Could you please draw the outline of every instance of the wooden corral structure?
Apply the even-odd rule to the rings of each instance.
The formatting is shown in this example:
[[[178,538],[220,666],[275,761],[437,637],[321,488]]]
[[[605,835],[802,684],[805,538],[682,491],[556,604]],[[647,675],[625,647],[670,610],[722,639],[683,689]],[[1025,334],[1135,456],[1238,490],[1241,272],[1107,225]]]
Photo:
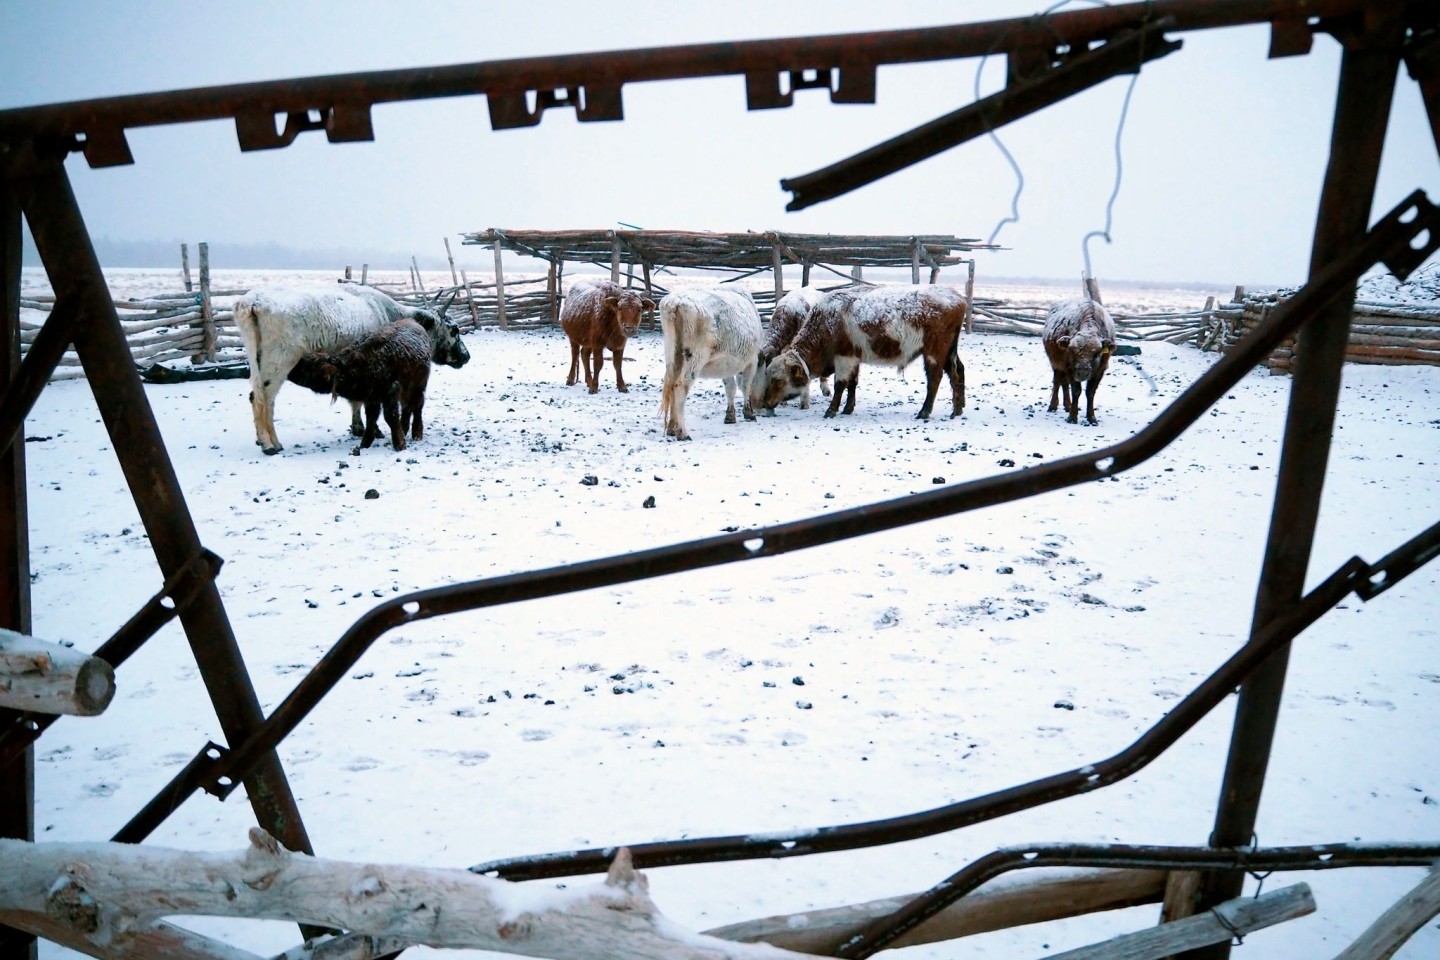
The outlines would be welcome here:
[[[1137,772],[1238,690],[1227,765],[1216,795],[1214,830],[1202,846],[1051,843],[1004,848],[973,861],[921,894],[855,909],[822,952],[857,960],[894,945],[965,903],[976,888],[1009,870],[1057,866],[1166,871],[1164,925],[1068,956],[1223,958],[1249,923],[1234,900],[1248,871],[1429,865],[1440,858],[1440,843],[1313,843],[1260,848],[1253,837],[1294,637],[1352,595],[1368,602],[1440,553],[1440,522],[1371,563],[1355,557],[1305,590],[1358,277],[1378,261],[1402,278],[1440,248],[1440,210],[1417,191],[1371,225],[1377,172],[1402,59],[1419,85],[1440,147],[1440,9],[1430,0],[1154,0],[984,24],[496,62],[234,86],[0,111],[0,317],[6,345],[0,359],[0,628],[31,633],[23,421],[68,345],[74,343],[160,567],[164,587],[93,655],[117,668],[166,622],[179,618],[217,713],[224,743],[208,743],[107,843],[56,845],[34,842],[32,745],[56,717],[41,711],[6,711],[0,733],[0,838],[0,904],[5,959],[32,956],[34,933],[96,956],[252,957],[246,952],[162,922],[189,907],[201,912],[296,918],[339,939],[288,955],[373,956],[419,941],[570,958],[622,954],[700,957],[703,946],[664,939],[635,868],[817,855],[933,836],[1116,784]],[[573,106],[581,120],[620,120],[624,84],[702,76],[743,76],[751,109],[787,107],[798,90],[824,88],[835,102],[873,103],[879,65],[1004,54],[1009,64],[1005,89],[826,169],[782,182],[797,209],[839,195],[1177,50],[1166,34],[1245,24],[1269,25],[1272,56],[1305,55],[1317,30],[1334,34],[1344,46],[1331,147],[1307,282],[1134,437],[1076,456],[843,511],[570,565],[395,595],[360,617],[268,715],[261,709],[217,586],[219,559],[202,545],[109,296],[63,163],[75,151],[96,167],[133,163],[126,135],[132,127],[233,119],[241,150],[282,148],[306,131],[324,130],[332,142],[373,140],[370,110],[376,103],[485,93],[494,129],[535,125],[546,108]],[[610,890],[508,924],[473,881],[289,856],[312,848],[276,748],[385,632],[416,620],[781,554],[1094,482],[1146,462],[1181,434],[1279,344],[1298,331],[1298,353],[1250,639],[1123,751],[1037,780],[885,820],[726,837],[693,838],[529,856],[472,868],[505,881],[608,873]],[[227,799],[242,785],[259,825],[240,866],[200,853],[179,864],[140,843],[196,792]],[[55,307],[20,362],[19,271],[22,214],[57,291]],[[1387,957],[1440,906],[1429,880],[1345,951],[1350,960]],[[440,920],[459,899],[477,913],[465,942]],[[1009,926],[1055,915],[1056,897],[1004,915]],[[1308,897],[1296,894],[1285,916],[1306,912]],[[609,938],[584,940],[559,918]],[[283,898],[295,878],[312,897]]]
[[[1354,318],[1345,352],[1346,362],[1387,365],[1440,365],[1440,313],[1436,309],[1394,304],[1370,303],[1356,302]],[[1235,349],[1253,329],[1264,321],[1293,291],[1247,294],[1237,290],[1237,298],[1214,313],[1224,350]],[[1263,362],[1273,373],[1292,373],[1301,356],[1298,338],[1286,337]]]

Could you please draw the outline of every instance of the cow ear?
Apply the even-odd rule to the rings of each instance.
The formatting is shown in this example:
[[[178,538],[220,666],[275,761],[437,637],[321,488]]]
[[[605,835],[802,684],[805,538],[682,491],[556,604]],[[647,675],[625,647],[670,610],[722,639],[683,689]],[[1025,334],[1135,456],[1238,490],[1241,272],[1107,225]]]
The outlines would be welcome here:
[[[436,319],[427,313],[418,313],[415,318],[420,325],[427,331],[434,331],[436,324]]]
[[[1068,336],[1062,336],[1057,339],[1056,342],[1059,346],[1064,347],[1068,347],[1070,343],[1071,338]]]
[[[603,302],[606,307],[614,308],[618,303],[618,297],[614,296],[609,296],[604,298]]]
[[[642,307],[643,309],[652,311],[656,309],[656,305],[654,301],[647,298],[642,300]]]

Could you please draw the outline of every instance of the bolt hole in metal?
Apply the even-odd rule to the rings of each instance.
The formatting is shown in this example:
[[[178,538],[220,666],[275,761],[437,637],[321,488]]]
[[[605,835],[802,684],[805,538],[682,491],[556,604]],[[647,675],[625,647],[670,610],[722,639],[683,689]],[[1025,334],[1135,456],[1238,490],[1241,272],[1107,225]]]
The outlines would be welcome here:
[[[764,548],[765,542],[764,537],[756,537],[747,539],[743,542],[743,546],[752,554],[760,552]]]
[[[1115,464],[1115,458],[1112,456],[1107,456],[1096,461],[1095,464],[1097,471],[1103,474],[1109,473],[1113,468]]]
[[[211,760],[216,760],[220,759],[221,755],[220,751],[214,747],[209,747],[205,753],[206,757]]]
[[[163,609],[172,611],[176,609],[176,602],[169,596],[160,597],[160,605]]]
[[[1425,229],[1415,236],[1411,243],[1412,250],[1421,251],[1427,249],[1430,243],[1430,229]]]
[[[1369,582],[1373,587],[1380,587],[1384,586],[1388,578],[1388,572],[1383,570],[1370,575]]]
[[[420,611],[420,604],[416,601],[408,601],[402,605],[402,611],[408,616],[414,617]]]

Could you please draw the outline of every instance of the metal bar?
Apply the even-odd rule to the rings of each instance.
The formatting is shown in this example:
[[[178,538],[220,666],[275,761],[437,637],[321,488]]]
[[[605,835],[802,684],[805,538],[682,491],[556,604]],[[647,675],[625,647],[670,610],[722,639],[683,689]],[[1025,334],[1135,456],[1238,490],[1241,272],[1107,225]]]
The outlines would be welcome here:
[[[56,138],[82,137],[92,163],[130,162],[123,131],[129,128],[241,117],[268,146],[283,146],[302,130],[324,128],[336,139],[363,139],[368,132],[368,107],[378,103],[485,94],[503,95],[586,87],[613,91],[616,102],[625,83],[812,69],[836,68],[845,87],[848,72],[872,75],[877,65],[917,63],[987,55],[1003,48],[1075,46],[1106,38],[1156,17],[1174,17],[1177,30],[1197,30],[1283,20],[1338,17],[1365,8],[1364,0],[1160,0],[1059,12],[1051,15],[929,28],[626,50],[574,55],[528,58],[229,85],[0,110],[0,139],[17,137]],[[278,133],[273,125],[278,114],[287,114],[286,129]]]
[[[21,431],[25,420],[67,349],[73,341],[79,318],[79,301],[73,298],[59,299],[32,343],[13,380],[9,381],[0,410],[0,452],[7,451]]]
[[[793,212],[845,194],[1063,100],[1121,74],[1138,72],[1142,64],[1179,50],[1181,42],[1165,40],[1163,32],[1174,27],[1174,20],[1158,20],[1110,41],[1097,49],[1076,55],[1063,66],[1052,68],[1035,78],[1012,83],[1003,90],[812,173],[780,180],[780,187],[794,194],[786,209]],[[918,245],[913,270],[918,284]]]
[[[1300,333],[1268,538],[1252,618],[1252,636],[1256,637],[1301,595],[1308,569],[1329,454],[1356,289],[1353,280]],[[1398,70],[1404,27],[1393,12],[1375,14],[1362,35],[1345,34],[1329,161],[1320,200],[1310,264],[1311,277],[1327,272],[1363,234],[1372,204]],[[1264,784],[1288,666],[1289,650],[1283,646],[1265,667],[1241,686],[1211,841],[1218,846],[1240,846],[1251,842]],[[1240,891],[1240,878],[1220,874],[1205,879],[1198,904],[1201,910],[1234,897]],[[1189,960],[1227,960],[1228,943],[1188,952]]]
[[[895,914],[873,922],[840,947],[833,955],[850,960],[862,960],[892,943],[898,937],[996,877],[1013,870],[1046,867],[1072,867],[1194,870],[1240,878],[1249,871],[1305,871],[1363,867],[1429,866],[1440,851],[1440,844],[1366,844],[1344,843],[1267,848],[1176,847],[1143,845],[1048,843],[1004,848],[983,856],[919,896]],[[900,915],[906,916],[904,925],[892,923]]]
[[[167,581],[160,591],[109,639],[92,653],[115,669],[119,667],[146,641],[190,604],[203,588],[215,580],[223,561],[210,551],[206,549]],[[0,771],[2,771],[59,718],[55,715],[13,710],[0,710]]]
[[[28,530],[28,508],[24,444],[16,444],[0,453],[0,626],[27,634],[31,633],[30,564]],[[22,229],[20,204],[8,181],[0,176],[0,382],[10,393],[20,364],[19,311]],[[0,837],[34,840],[34,752],[26,749],[19,762],[0,775]],[[0,925],[0,955],[7,960],[34,960],[37,953],[35,937]]]
[[[36,155],[18,157],[11,151],[13,182],[41,257],[57,290],[67,290],[79,299],[85,326],[76,343],[80,359],[161,570],[168,580],[203,549],[127,345],[60,157]],[[179,616],[227,740],[241,742],[260,726],[263,716],[217,588],[210,582]],[[279,759],[267,751],[245,782],[258,822],[293,851],[312,852]]]

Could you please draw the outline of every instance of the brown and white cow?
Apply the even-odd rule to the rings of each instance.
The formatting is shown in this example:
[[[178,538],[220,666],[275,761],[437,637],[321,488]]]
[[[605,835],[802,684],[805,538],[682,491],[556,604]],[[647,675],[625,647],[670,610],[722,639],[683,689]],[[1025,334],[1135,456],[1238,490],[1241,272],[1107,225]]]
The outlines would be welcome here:
[[[660,314],[664,339],[665,369],[660,412],[665,424],[666,435],[681,440],[690,440],[684,417],[687,395],[698,377],[722,379],[727,397],[726,424],[736,423],[735,395],[738,388],[742,397],[744,418],[755,420],[750,393],[762,332],[758,313],[749,295],[729,290],[696,290],[671,293],[662,300]]]
[[[779,354],[791,346],[814,306],[825,295],[818,288],[804,287],[789,292],[776,304],[766,328],[766,335],[759,352],[754,396],[757,401],[760,397],[759,391],[769,379],[769,366]],[[809,379],[799,393],[801,409],[809,409]],[[826,396],[830,395],[827,373],[818,373],[822,393]],[[775,403],[761,408],[768,415],[773,416]]]
[[[583,362],[585,381],[590,393],[597,393],[604,349],[612,351],[618,392],[629,392],[623,377],[622,362],[626,341],[638,331],[644,311],[656,309],[654,302],[609,280],[583,280],[573,287],[561,310],[560,323],[569,339],[572,360],[565,385],[574,385],[578,379],[580,366]]]
[[[1057,409],[1062,391],[1068,422],[1077,424],[1081,383],[1086,383],[1087,423],[1097,424],[1094,407],[1094,398],[1099,384],[1108,367],[1109,358],[1115,347],[1116,327],[1110,315],[1098,301],[1086,298],[1076,298],[1055,303],[1048,312],[1043,333],[1043,344],[1052,368],[1052,392],[1048,410],[1052,412]]]
[[[841,314],[849,305],[853,291],[835,291],[818,298],[785,347],[759,369],[752,392],[754,403],[768,414],[772,414],[775,407],[787,400],[798,396],[802,398],[802,409],[808,405],[804,402],[811,380],[818,377],[824,385],[827,376],[834,372],[834,359]]]
[[[811,312],[829,309],[826,302],[832,297],[843,300],[839,305],[834,358],[835,390],[825,416],[832,417],[839,411],[842,395],[847,396],[843,413],[853,414],[860,363],[892,366],[901,370],[917,357],[922,357],[927,381],[926,396],[916,419],[930,418],[942,375],[948,375],[952,392],[952,417],[962,414],[964,406],[964,367],[958,356],[958,342],[967,310],[964,294],[952,287],[932,285],[928,286],[880,287],[848,291],[832,291]]]

